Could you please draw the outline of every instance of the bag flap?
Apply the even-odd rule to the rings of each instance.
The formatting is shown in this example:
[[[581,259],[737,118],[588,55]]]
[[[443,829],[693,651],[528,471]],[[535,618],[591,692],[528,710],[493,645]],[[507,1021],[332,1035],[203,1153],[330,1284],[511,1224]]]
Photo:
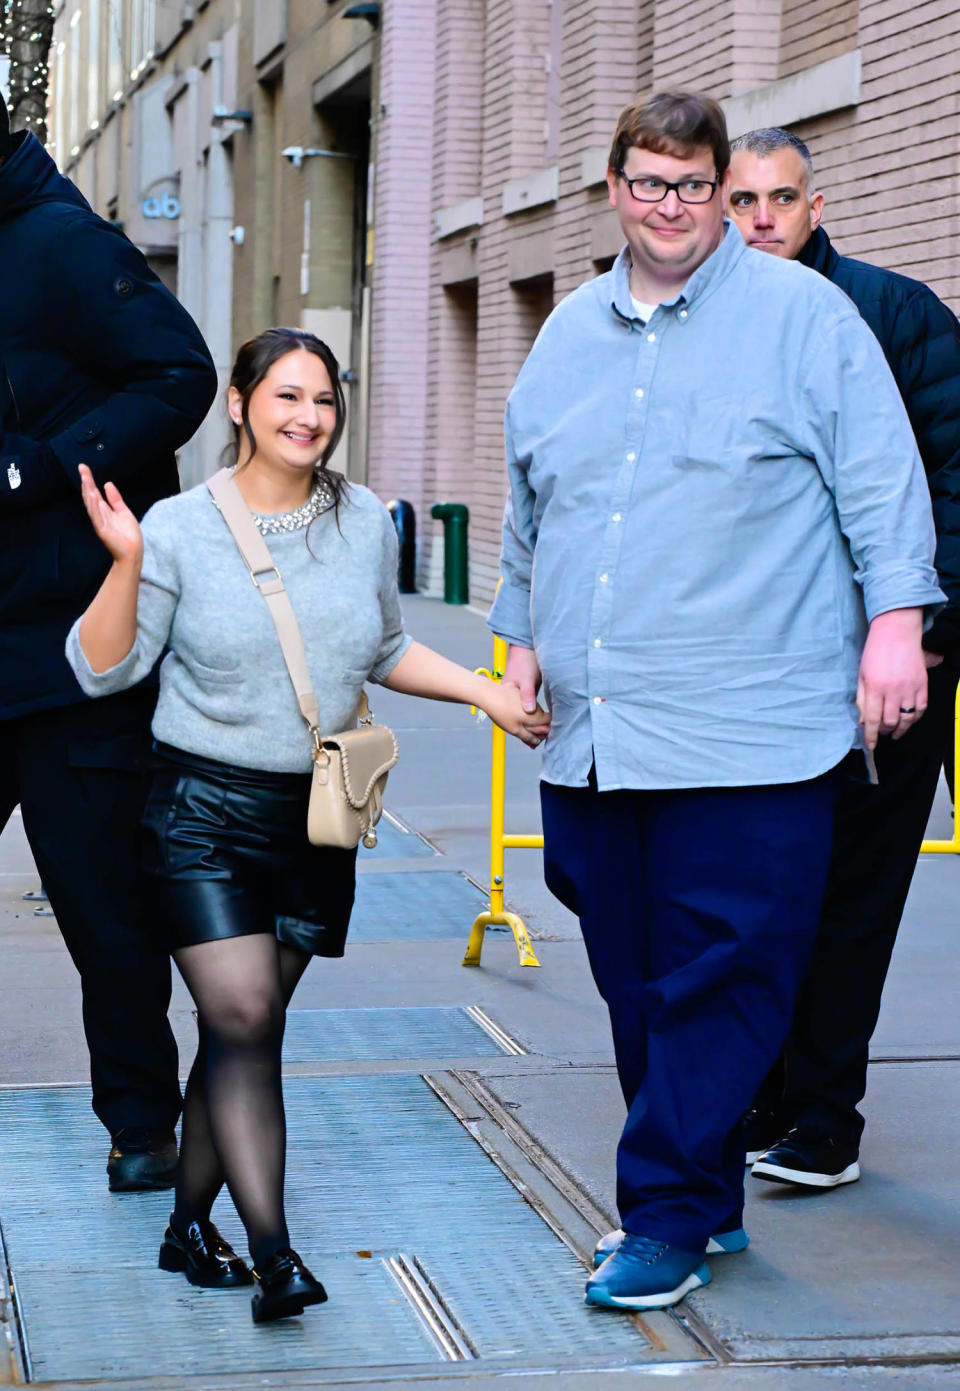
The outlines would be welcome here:
[[[377,780],[382,777],[396,764],[399,752],[394,732],[386,725],[370,724],[322,740],[324,748],[340,750],[345,792],[352,807],[359,809],[365,805]]]

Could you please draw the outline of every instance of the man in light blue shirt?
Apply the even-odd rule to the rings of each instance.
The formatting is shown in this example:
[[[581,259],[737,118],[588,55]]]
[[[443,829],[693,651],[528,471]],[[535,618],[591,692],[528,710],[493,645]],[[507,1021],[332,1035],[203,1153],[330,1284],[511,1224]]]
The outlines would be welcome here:
[[[857,744],[871,751],[880,733],[904,734],[926,707],[926,676],[920,642],[924,609],[943,600],[932,564],[934,535],[925,478],[902,402],[876,341],[846,297],[800,265],[749,252],[724,217],[729,147],[721,109],[707,97],[666,93],[624,108],[611,149],[608,185],[627,243],[611,272],[583,285],[556,308],[544,326],[511,394],[505,420],[511,491],[504,525],[503,584],[488,621],[511,645],[504,679],[519,686],[529,709],[541,680],[552,712],[542,786],[546,877],[551,889],[579,915],[593,973],[608,1007],[628,1116],[618,1152],[618,1199],[623,1227],[600,1244],[605,1261],[587,1286],[587,1302],[638,1308],[668,1305],[710,1278],[703,1252],[742,1249],[743,1151],[737,1123],[787,1032],[797,981],[814,936],[828,863],[837,767]]]

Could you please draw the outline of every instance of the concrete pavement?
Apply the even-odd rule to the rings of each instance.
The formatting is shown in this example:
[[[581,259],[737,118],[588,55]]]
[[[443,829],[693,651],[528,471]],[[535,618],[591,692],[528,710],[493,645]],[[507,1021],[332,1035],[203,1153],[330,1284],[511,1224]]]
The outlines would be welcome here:
[[[852,1388],[960,1386],[960,1320],[955,1252],[960,1244],[960,1180],[952,1166],[960,1138],[957,1101],[960,1093],[960,973],[954,928],[960,867],[951,856],[925,858],[918,868],[873,1050],[862,1180],[838,1192],[808,1195],[748,1182],[749,1251],[713,1263],[714,1281],[677,1311],[651,1317],[633,1355],[615,1324],[579,1323],[575,1291],[555,1318],[571,1320],[573,1352],[549,1353],[556,1332],[531,1316],[524,1346],[463,1360],[444,1374],[426,1364],[351,1366],[290,1364],[288,1340],[260,1370],[207,1364],[197,1376],[161,1376],[88,1357],[83,1374],[69,1372],[71,1341],[79,1352],[86,1330],[48,1323],[66,1351],[37,1352],[37,1365],[62,1368],[54,1384],[112,1387],[374,1385],[410,1378],[439,1386],[497,1386],[509,1372],[529,1387],[579,1388],[607,1376],[614,1386],[643,1385],[665,1375],[681,1386],[814,1388],[839,1381]],[[459,961],[479,898],[453,871],[487,882],[489,734],[460,709],[375,691],[374,710],[397,730],[403,754],[389,786],[389,809],[442,853],[391,858],[400,840],[363,859],[357,930],[343,962],[313,964],[293,1003],[303,1019],[340,1023],[346,1010],[381,1011],[386,1022],[417,1009],[442,1022],[464,1005],[477,1008],[527,1051],[514,1055],[433,1052],[428,1056],[310,1053],[287,1068],[306,1085],[338,1087],[345,1078],[426,1076],[452,1114],[505,1174],[501,1206],[520,1188],[538,1213],[575,1248],[585,1251],[594,1228],[614,1219],[613,1159],[622,1114],[604,1010],[593,990],[576,924],[542,887],[539,852],[507,852],[507,903],[524,916],[542,967],[520,970],[510,933],[489,931],[480,969],[463,969]],[[0,1096],[33,1098],[41,1085],[59,1099],[86,1079],[76,979],[52,920],[37,918],[19,895],[36,883],[16,819],[0,838]],[[416,597],[404,603],[413,634],[470,666],[489,664],[490,643],[479,615]],[[516,745],[508,758],[508,830],[538,830],[537,757]],[[190,1000],[178,985],[172,1015],[186,1065],[194,1040]],[[84,1131],[85,1161],[99,1185],[106,1140],[92,1119]],[[0,1157],[17,1157],[18,1134],[0,1132]],[[941,801],[934,812],[933,833],[945,833],[949,810]],[[0,1224],[19,1206],[0,1189]],[[25,1271],[33,1255],[24,1236],[17,1237]],[[477,1317],[466,1289],[463,1324]],[[406,903],[388,923],[384,902]],[[71,1156],[64,1156],[63,1185],[71,1183]],[[30,1165],[24,1162],[19,1183],[30,1188]],[[472,1219],[465,1194],[464,1231]]]

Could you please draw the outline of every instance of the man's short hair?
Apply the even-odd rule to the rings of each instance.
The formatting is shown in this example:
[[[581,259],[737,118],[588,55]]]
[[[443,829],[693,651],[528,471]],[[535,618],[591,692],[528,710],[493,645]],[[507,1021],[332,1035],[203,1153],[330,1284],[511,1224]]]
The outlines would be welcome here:
[[[730,148],[724,114],[719,104],[710,97],[695,92],[659,92],[644,100],[631,103],[624,107],[619,116],[609,155],[608,167],[617,174],[622,170],[630,148],[636,146],[656,153],[685,157],[698,147],[710,147],[714,157],[717,178],[722,179],[729,165]]]
[[[807,193],[812,195],[815,191],[815,181],[813,161],[809,148],[798,136],[782,128],[760,128],[737,137],[731,144],[731,153],[744,151],[760,157],[765,157],[781,149],[790,148],[796,152],[805,168]]]

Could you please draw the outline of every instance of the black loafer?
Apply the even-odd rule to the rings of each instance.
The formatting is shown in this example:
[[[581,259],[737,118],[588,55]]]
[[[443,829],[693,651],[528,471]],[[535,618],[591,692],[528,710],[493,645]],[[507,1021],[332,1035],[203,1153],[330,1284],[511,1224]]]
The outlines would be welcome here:
[[[223,1238],[213,1222],[195,1222],[190,1224],[185,1235],[181,1235],[171,1224],[166,1229],[159,1253],[158,1267],[166,1271],[184,1273],[191,1284],[206,1288],[229,1288],[253,1284],[253,1277],[248,1267]]]
[[[177,1144],[174,1132],[140,1127],[125,1127],[114,1134],[107,1163],[108,1185],[111,1192],[147,1191],[172,1188],[175,1184],[177,1167]]]
[[[295,1251],[287,1247],[276,1252],[264,1263],[262,1271],[253,1271],[258,1287],[252,1299],[252,1315],[254,1323],[262,1323],[301,1314],[305,1306],[326,1302],[327,1295],[321,1283],[316,1280]]]

